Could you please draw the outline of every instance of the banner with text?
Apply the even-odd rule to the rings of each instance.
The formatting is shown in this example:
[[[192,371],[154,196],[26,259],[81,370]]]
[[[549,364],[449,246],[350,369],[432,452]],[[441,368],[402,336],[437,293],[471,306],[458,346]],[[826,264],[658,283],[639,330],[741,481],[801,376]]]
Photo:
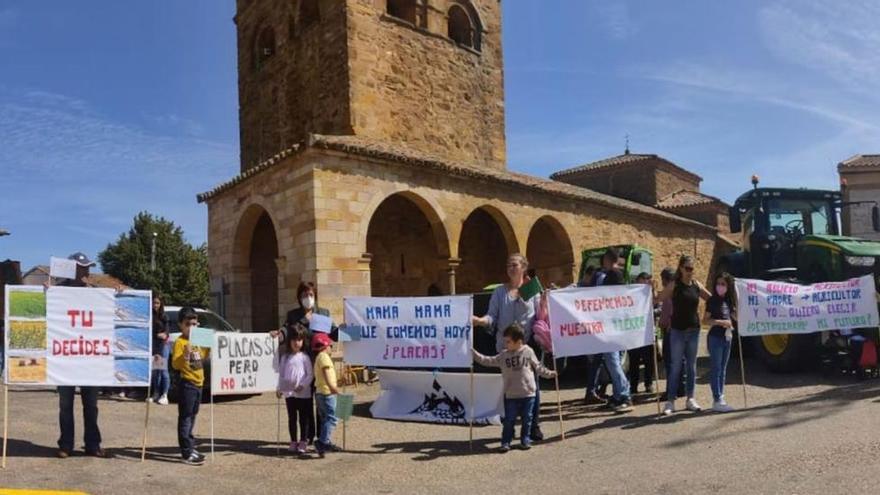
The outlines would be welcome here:
[[[442,367],[470,367],[472,363],[472,334],[471,330],[472,300],[471,296],[446,296],[441,297],[385,298],[363,297],[345,298],[344,303],[346,342],[344,346],[346,362],[368,366],[437,368]]]
[[[39,286],[7,286],[5,323],[6,327],[6,383],[42,385],[101,386],[147,386],[150,380],[152,299],[151,292],[130,290],[118,293],[112,289],[52,287],[47,290]]]
[[[370,408],[371,415],[375,418],[450,424],[469,424],[471,412],[470,401],[470,373],[435,373],[424,371],[378,370],[378,374],[381,388],[380,394]],[[474,424],[500,424],[500,418],[503,412],[503,383],[501,374],[474,374]]]
[[[266,333],[214,332],[214,344],[211,350],[211,389],[213,395],[257,394],[276,390],[279,374],[277,359],[278,339]]]
[[[576,356],[632,349],[653,344],[654,329],[652,289],[647,285],[627,285],[623,286],[607,286],[554,290],[549,292],[549,315],[553,353],[557,357]]]
[[[853,328],[878,327],[878,312],[875,282],[871,275],[839,282],[825,282],[808,285],[802,285],[773,281],[738,279],[736,283],[738,306],[738,331],[743,337],[769,334],[789,334]]]

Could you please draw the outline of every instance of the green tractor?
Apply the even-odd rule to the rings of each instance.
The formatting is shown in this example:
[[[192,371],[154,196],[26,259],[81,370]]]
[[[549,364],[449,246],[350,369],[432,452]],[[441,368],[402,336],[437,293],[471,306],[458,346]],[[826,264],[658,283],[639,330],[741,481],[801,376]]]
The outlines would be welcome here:
[[[767,280],[777,280],[804,284],[828,281],[839,281],[870,274],[875,276],[880,287],[880,242],[841,236],[840,209],[850,205],[843,202],[840,191],[774,188],[759,188],[757,178],[752,179],[754,189],[742,194],[730,209],[729,215],[731,231],[742,234],[743,250],[732,253],[722,258],[716,267],[716,272],[727,272],[737,277]],[[802,365],[814,362],[821,344],[827,339],[827,332],[813,334],[795,335],[769,335],[751,338],[756,356],[768,365],[771,370],[780,372],[793,371]],[[874,229],[880,233],[880,210],[874,202],[872,217]]]
[[[582,281],[588,269],[597,270],[601,267],[602,258],[604,254],[609,247],[614,247],[620,252],[621,259],[625,262],[621,263],[624,274],[624,280],[626,284],[634,283],[637,276],[643,272],[652,273],[653,256],[651,251],[637,245],[620,245],[598,248],[593,248],[582,251],[582,259],[578,278],[577,282]]]

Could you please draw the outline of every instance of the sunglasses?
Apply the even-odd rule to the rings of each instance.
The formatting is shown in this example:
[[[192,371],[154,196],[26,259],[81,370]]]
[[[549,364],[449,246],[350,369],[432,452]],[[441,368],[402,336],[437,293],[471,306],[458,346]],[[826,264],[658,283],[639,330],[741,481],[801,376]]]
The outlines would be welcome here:
[[[692,266],[685,266],[684,265],[683,270],[687,272],[692,272],[694,271],[694,267]]]

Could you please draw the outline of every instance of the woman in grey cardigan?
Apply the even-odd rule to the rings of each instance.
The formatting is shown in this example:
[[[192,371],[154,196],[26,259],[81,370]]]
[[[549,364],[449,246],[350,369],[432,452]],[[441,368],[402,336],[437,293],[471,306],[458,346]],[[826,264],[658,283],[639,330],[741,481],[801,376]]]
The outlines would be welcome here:
[[[525,333],[525,342],[532,343],[532,327],[536,315],[536,311],[540,304],[541,294],[536,295],[527,300],[523,300],[520,296],[519,289],[527,280],[528,260],[521,254],[517,253],[509,256],[507,260],[507,268],[508,282],[497,287],[492,293],[487,314],[481,317],[474,316],[471,321],[474,327],[480,326],[489,328],[494,332],[496,340],[496,353],[504,352],[504,345],[503,330],[515,322],[519,324]],[[531,439],[538,441],[544,439],[539,425],[540,393],[538,389],[535,398]]]

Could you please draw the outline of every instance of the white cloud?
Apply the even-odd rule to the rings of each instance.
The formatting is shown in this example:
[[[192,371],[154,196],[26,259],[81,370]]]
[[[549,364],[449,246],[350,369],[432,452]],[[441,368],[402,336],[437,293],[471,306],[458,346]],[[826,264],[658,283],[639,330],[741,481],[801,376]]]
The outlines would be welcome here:
[[[808,68],[835,80],[845,88],[876,96],[876,89],[880,81],[880,31],[875,23],[880,16],[880,2],[873,0],[850,0],[835,2],[808,0],[778,0],[759,10],[758,19],[765,45],[784,63],[792,63]]]
[[[613,39],[622,40],[630,37],[634,35],[638,32],[638,26],[632,18],[627,4],[622,0],[602,0],[593,3],[593,9],[602,27]]]

